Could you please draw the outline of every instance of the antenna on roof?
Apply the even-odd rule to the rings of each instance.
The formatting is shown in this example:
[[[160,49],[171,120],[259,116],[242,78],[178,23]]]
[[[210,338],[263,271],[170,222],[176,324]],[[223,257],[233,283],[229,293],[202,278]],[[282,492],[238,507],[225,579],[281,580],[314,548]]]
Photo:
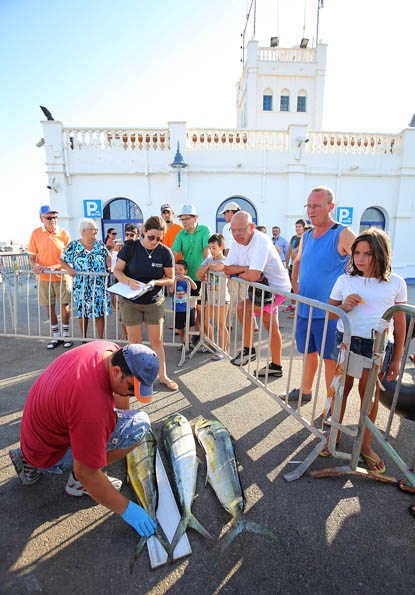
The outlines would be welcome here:
[[[246,15],[246,21],[243,33],[241,33],[242,40],[243,46],[242,44],[241,48],[243,51],[242,63],[244,64],[245,60],[245,37],[248,24],[251,12],[252,7],[255,1],[254,14],[254,26],[253,35],[252,39],[254,39],[255,34],[256,20],[256,0],[251,0],[251,3],[247,14]]]
[[[324,0],[316,0],[318,1],[317,18],[316,37],[316,48],[319,42],[319,38],[318,36],[319,30],[319,14],[320,8],[324,8]]]

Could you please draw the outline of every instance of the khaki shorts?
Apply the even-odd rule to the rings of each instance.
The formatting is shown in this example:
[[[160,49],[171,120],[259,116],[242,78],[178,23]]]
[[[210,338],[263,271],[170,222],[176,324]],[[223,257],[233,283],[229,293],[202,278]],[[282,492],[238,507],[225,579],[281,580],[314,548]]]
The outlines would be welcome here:
[[[61,287],[61,281],[38,281],[39,291],[39,303],[41,306],[55,305],[55,298],[62,304],[69,304],[71,301],[71,292],[72,284],[71,279],[66,276],[62,277],[62,290]],[[62,292],[62,300],[61,297],[61,290]]]
[[[144,304],[136,303],[126,299],[120,298],[120,315],[121,323],[126,326],[133,326],[145,323],[151,325],[159,325],[164,319],[164,303],[165,299],[163,296],[158,302],[151,304]]]

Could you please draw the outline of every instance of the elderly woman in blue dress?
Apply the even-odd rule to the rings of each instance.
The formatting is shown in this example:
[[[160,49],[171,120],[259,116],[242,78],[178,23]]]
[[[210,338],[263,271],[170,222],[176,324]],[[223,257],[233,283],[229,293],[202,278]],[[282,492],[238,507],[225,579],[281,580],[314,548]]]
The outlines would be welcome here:
[[[103,275],[82,275],[78,273],[89,273],[87,272],[105,273],[110,269],[111,263],[110,253],[102,241],[96,239],[98,228],[93,220],[85,218],[80,221],[80,228],[81,238],[70,243],[61,257],[60,264],[74,279],[74,295],[82,337],[86,337],[89,319],[95,317],[98,338],[103,338],[104,326],[104,316],[111,314],[110,294],[105,290],[107,277]]]

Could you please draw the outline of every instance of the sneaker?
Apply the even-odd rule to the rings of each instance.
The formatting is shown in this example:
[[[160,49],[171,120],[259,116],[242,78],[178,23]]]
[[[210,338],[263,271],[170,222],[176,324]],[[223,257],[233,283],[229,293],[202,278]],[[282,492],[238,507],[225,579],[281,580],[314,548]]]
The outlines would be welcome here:
[[[41,477],[41,473],[36,468],[32,466],[27,462],[22,454],[21,449],[17,448],[9,451],[9,456],[14,466],[16,472],[22,485],[27,486],[32,485],[38,481]]]
[[[242,351],[238,353],[235,357],[230,360],[231,364],[236,365],[236,366],[243,365],[243,366],[247,365],[249,361],[255,361],[256,359],[256,352],[254,347],[252,347],[251,354],[249,357],[250,349],[251,348],[245,347],[244,346],[243,351]]]
[[[295,310],[295,307],[294,306],[290,304],[290,305],[283,309],[282,308],[282,312],[291,312]]]
[[[71,471],[66,485],[65,490],[68,495],[74,496],[78,496],[89,495],[87,491],[79,481],[74,478],[73,471]],[[122,486],[122,481],[116,478],[111,477],[107,475],[108,479],[115,488],[116,488],[119,492]]]
[[[283,374],[282,366],[277,364],[271,363],[267,366],[269,367],[265,366],[258,371],[258,377],[265,377],[267,373],[267,369],[268,371],[268,376],[272,376],[278,378],[282,378]]]
[[[288,400],[290,401],[299,400],[300,389],[296,388],[291,390],[288,396]],[[302,396],[302,402],[306,401],[310,401],[312,398],[312,393],[303,393]],[[285,395],[284,393],[284,397],[285,399]]]

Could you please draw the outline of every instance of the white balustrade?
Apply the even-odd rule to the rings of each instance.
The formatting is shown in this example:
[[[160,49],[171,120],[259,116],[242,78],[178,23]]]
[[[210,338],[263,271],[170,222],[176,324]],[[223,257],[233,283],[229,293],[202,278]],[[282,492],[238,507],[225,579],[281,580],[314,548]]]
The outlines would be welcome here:
[[[307,153],[330,153],[341,152],[353,154],[386,154],[384,155],[398,154],[400,149],[400,136],[396,135],[372,133],[356,133],[334,132],[323,132],[308,132],[307,137],[310,141],[305,145]]]
[[[258,47],[258,60],[262,61],[285,62],[315,63],[317,59],[316,49],[312,48],[294,48],[288,49],[284,48],[280,48]]]
[[[243,150],[264,150],[288,152],[288,132],[284,131],[269,131],[247,130],[223,129],[187,129],[187,150],[234,150],[238,151]]]
[[[170,149],[170,144],[169,129],[128,129],[116,128],[112,129],[102,128],[63,128],[64,144],[67,150],[157,150]]]

